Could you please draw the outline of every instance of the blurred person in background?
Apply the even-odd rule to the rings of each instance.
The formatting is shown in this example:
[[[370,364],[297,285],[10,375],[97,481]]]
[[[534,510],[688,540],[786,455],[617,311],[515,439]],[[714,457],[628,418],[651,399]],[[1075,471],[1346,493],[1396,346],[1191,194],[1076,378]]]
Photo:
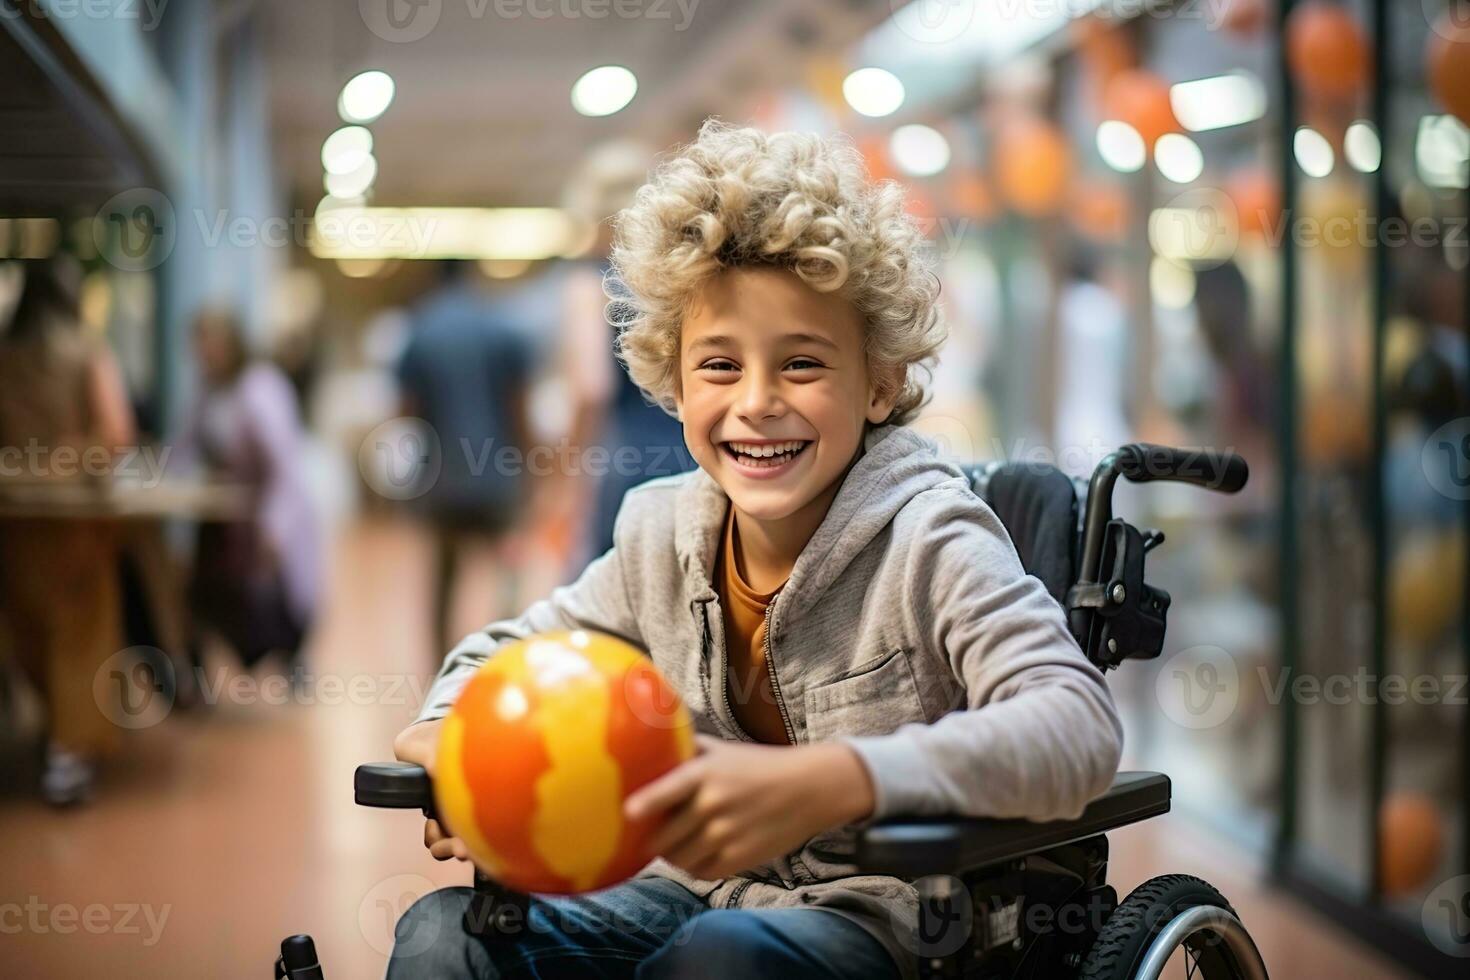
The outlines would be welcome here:
[[[490,589],[495,608],[484,611],[502,617],[511,606],[517,556],[510,535],[519,525],[527,496],[532,438],[528,423],[528,399],[533,350],[525,332],[514,323],[511,308],[498,306],[473,279],[471,263],[447,260],[439,265],[439,284],[410,312],[410,335],[397,366],[402,415],[423,420],[438,438],[440,469],[420,500],[433,531],[435,556],[433,607],[436,657],[450,647],[450,613],[465,559],[472,550],[491,551],[499,583]]]
[[[227,640],[248,670],[272,652],[281,654],[292,682],[301,685],[300,654],[316,613],[320,588],[322,550],[316,515],[304,480],[304,433],[293,388],[278,366],[250,355],[238,319],[226,310],[205,310],[195,319],[194,343],[201,373],[201,394],[180,446],[187,458],[198,457],[214,479],[247,487],[253,514],[245,521],[209,521],[200,526],[190,598],[197,622]]]
[[[646,480],[688,471],[695,465],[685,446],[681,423],[646,398],[622,368],[616,356],[616,330],[607,317],[608,301],[619,293],[615,283],[606,283],[613,236],[612,217],[632,203],[634,193],[645,182],[653,154],[648,148],[633,140],[614,140],[594,149],[567,187],[565,205],[596,231],[592,246],[567,281],[563,364],[575,402],[570,439],[574,449],[600,445],[605,451],[606,467],[599,466],[595,481],[584,480],[562,499],[572,506],[586,506],[590,510],[585,532],[586,558],[601,555],[613,545],[613,522],[626,491]]]
[[[55,806],[81,802],[91,795],[99,761],[116,748],[117,730],[94,696],[94,678],[107,660],[121,648],[117,527],[101,517],[76,519],[46,518],[0,520],[0,594],[16,657],[46,706],[46,754],[41,786],[43,797]],[[0,323],[0,457],[6,461],[1,480],[80,482],[103,478],[87,460],[96,460],[100,449],[110,465],[113,452],[133,442],[136,428],[120,370],[107,344],[83,332],[77,305],[81,269],[67,257],[25,264],[23,292],[9,325]]]
[[[1121,301],[1099,281],[1094,256],[1080,245],[1072,252],[1058,304],[1059,363],[1057,381],[1056,441],[1057,466],[1072,476],[1089,476],[1102,457],[1132,439],[1127,417],[1126,388],[1133,373],[1127,315]]]
[[[1451,545],[1464,502],[1437,489],[1470,485],[1470,448],[1462,443],[1466,427],[1451,425],[1470,412],[1470,365],[1467,361],[1464,329],[1457,322],[1460,312],[1459,274],[1430,249],[1422,249],[1397,270],[1405,315],[1392,321],[1386,354],[1387,445],[1385,455],[1385,482],[1391,517],[1405,526],[1404,531],[1429,530],[1440,539],[1440,547]]]
[[[1200,330],[1219,376],[1219,392],[1209,439],[1218,444],[1228,444],[1249,459],[1269,458],[1273,437],[1271,423],[1275,410],[1269,358],[1256,345],[1248,283],[1237,262],[1227,261],[1218,266],[1196,270],[1195,304]]]

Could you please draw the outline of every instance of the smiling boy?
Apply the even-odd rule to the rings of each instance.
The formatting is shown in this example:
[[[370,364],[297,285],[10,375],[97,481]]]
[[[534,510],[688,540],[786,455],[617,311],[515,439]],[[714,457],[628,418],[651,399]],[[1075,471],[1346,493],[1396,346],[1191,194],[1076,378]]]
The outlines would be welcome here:
[[[515,618],[469,636],[449,655],[418,721],[396,739],[397,757],[432,767],[438,722],[475,669],[502,644],[539,630],[601,629],[644,647],[687,704],[700,734],[698,756],[629,796],[627,815],[664,814],[651,865],[634,880],[588,897],[535,900],[528,929],[514,941],[480,941],[457,927],[469,890],[448,888],[424,897],[403,918],[389,976],[912,977],[912,954],[904,947],[917,913],[914,887],[894,877],[858,874],[845,860],[855,823],[896,814],[958,814],[1043,820],[1073,817],[1111,782],[1121,750],[1121,729],[1107,688],[1068,632],[1062,609],[1022,567],[1001,523],[930,443],[903,426],[923,403],[922,371],[943,342],[935,279],[897,184],[869,182],[857,152],[845,140],[706,124],[695,141],[660,167],[617,221],[613,316],[625,365],[644,392],[680,418],[697,471],[640,485],[625,497],[611,548],[574,582]],[[467,857],[463,846],[429,822],[425,840],[435,858]],[[438,929],[436,943],[407,942],[421,927]]]

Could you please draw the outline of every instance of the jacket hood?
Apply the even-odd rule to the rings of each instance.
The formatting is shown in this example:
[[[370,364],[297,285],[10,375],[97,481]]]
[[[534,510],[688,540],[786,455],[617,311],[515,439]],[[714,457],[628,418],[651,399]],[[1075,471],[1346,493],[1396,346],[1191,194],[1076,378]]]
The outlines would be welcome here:
[[[892,425],[870,428],[864,439],[864,451],[849,470],[824,519],[802,551],[782,592],[787,607],[816,601],[858,555],[915,495],[949,480],[965,478],[961,469],[941,457],[934,443],[910,429]],[[676,501],[675,547],[681,567],[699,597],[711,597],[713,567],[729,499],[718,483],[701,468],[687,475]]]

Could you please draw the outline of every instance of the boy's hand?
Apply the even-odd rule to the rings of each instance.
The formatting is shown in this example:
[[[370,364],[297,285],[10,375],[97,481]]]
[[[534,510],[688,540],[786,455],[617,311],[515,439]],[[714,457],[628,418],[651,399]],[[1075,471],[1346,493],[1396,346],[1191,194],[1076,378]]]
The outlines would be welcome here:
[[[399,733],[394,739],[394,752],[397,760],[423,766],[432,778],[434,771],[435,757],[442,721],[431,721],[413,725]],[[459,839],[447,836],[437,821],[429,818],[425,824],[424,842],[430,853],[435,859],[441,861],[454,858],[464,861],[470,860],[468,851]]]
[[[839,742],[789,747],[754,745],[698,735],[699,754],[632,794],[625,803],[626,818],[637,819],[662,811],[666,820],[650,841],[651,851],[696,877],[707,879],[726,877],[797,849],[813,836],[832,827],[867,818],[874,808],[873,788],[865,766],[853,750]]]

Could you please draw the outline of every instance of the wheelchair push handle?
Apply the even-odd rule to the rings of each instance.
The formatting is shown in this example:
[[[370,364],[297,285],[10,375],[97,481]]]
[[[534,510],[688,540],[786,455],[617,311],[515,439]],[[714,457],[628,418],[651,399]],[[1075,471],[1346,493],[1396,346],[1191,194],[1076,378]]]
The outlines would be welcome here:
[[[354,794],[356,805],[393,809],[419,809],[427,818],[437,819],[431,777],[422,765],[400,762],[381,762],[358,765],[354,775]],[[514,935],[523,928],[529,917],[529,897],[501,885],[476,867],[473,876],[473,895],[464,915],[464,925],[472,934],[489,937]]]
[[[431,778],[422,766],[401,762],[380,762],[358,765],[354,777],[354,797],[357,805],[393,809],[419,809],[432,818],[434,803]]]
[[[287,938],[281,944],[281,955],[276,961],[274,973],[276,980],[323,980],[323,973],[312,938],[308,935],[298,934]]]
[[[1149,443],[1133,443],[1120,447],[1114,454],[1116,471],[1132,482],[1172,481],[1187,483],[1218,492],[1236,493],[1246,485],[1249,472],[1245,459],[1235,452],[1216,452],[1200,449],[1163,446]]]

